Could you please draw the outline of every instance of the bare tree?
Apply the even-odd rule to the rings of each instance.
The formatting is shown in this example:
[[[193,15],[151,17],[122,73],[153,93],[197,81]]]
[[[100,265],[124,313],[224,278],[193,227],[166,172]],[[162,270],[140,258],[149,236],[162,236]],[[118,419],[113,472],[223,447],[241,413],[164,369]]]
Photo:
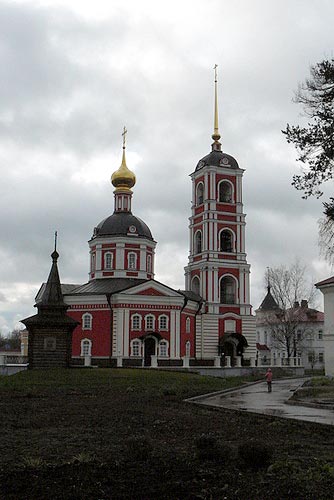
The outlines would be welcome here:
[[[277,309],[270,311],[265,315],[264,320],[269,329],[271,337],[271,346],[276,349],[286,351],[288,358],[292,357],[296,357],[297,353],[303,351],[308,313],[312,313],[313,309],[309,309],[308,305],[314,303],[315,289],[311,281],[309,283],[305,276],[306,268],[297,261],[288,267],[283,265],[276,268],[268,268],[266,274],[266,282],[270,284],[270,292],[278,305]]]

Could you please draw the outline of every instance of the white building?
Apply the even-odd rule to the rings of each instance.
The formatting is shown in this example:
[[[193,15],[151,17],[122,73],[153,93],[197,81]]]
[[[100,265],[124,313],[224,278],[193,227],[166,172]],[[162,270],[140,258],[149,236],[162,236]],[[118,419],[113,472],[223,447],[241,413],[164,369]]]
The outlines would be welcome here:
[[[270,286],[268,286],[267,294],[260,306],[256,311],[256,329],[257,357],[259,365],[275,365],[296,364],[304,366],[307,369],[324,369],[324,343],[323,339],[324,325],[324,313],[309,307],[307,301],[295,302],[294,307],[283,313],[276,302],[270,291]],[[284,313],[289,319],[289,321],[281,321],[280,318]],[[287,344],[289,342],[289,353]],[[288,336],[288,341],[284,338]]]

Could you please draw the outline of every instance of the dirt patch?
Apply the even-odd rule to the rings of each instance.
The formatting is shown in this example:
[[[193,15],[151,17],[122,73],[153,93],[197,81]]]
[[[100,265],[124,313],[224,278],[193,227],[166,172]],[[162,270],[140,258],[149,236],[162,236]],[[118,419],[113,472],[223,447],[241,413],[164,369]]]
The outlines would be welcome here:
[[[37,375],[28,373],[11,382],[0,379],[0,407],[2,423],[0,465],[0,499],[7,499],[161,499],[289,499],[332,499],[334,483],[334,439],[331,427],[302,422],[284,420],[271,417],[197,406],[182,401],[187,397],[228,387],[229,382],[192,375],[147,372],[131,370],[78,370],[82,375],[56,372]],[[272,453],[269,463],[257,470],[242,460],[239,450],[248,442],[272,446]],[[211,437],[201,442],[215,442],[215,450],[229,450],[224,452],[198,454],[196,448],[202,435]]]

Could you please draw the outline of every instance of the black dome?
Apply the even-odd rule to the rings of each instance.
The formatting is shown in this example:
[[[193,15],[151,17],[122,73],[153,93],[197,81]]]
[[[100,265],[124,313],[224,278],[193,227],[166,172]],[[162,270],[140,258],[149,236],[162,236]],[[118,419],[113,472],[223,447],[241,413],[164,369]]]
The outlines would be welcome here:
[[[197,171],[205,166],[214,166],[228,168],[238,169],[239,166],[236,160],[230,155],[224,152],[220,151],[213,150],[199,161],[195,170]]]
[[[117,212],[108,217],[99,223],[95,229],[94,227],[94,232],[93,237],[106,236],[127,236],[131,235],[135,236],[144,237],[153,241],[153,238],[150,230],[146,224],[142,220],[127,212]]]

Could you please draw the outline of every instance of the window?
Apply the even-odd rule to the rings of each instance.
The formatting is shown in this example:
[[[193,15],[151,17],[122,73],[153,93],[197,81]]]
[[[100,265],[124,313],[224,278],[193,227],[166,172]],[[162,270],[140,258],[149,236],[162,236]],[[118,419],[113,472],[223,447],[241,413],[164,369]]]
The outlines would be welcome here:
[[[225,333],[236,333],[236,321],[234,320],[225,320],[224,323],[224,329]]]
[[[220,234],[220,250],[223,252],[232,252],[233,250],[233,235],[231,231],[227,230],[223,230]]]
[[[165,315],[161,315],[159,318],[159,330],[167,330],[168,326],[168,317]]]
[[[225,181],[224,181],[219,184],[219,200],[220,202],[231,203],[232,201],[232,187],[230,183]]]
[[[315,353],[313,352],[309,352],[308,355],[308,362],[312,364],[316,363],[315,362]]]
[[[44,339],[44,350],[53,351],[57,350],[56,349],[56,338],[52,337],[49,337]]]
[[[137,258],[137,257],[136,253],[131,252],[129,253],[128,254],[128,269],[136,269],[137,267],[137,262],[136,264]]]
[[[231,277],[230,276],[226,276],[221,279],[220,289],[221,295],[221,303],[228,304],[232,304],[236,303],[236,284],[235,280]]]
[[[201,231],[197,231],[195,235],[195,253],[201,253],[202,251],[202,235]]]
[[[265,330],[264,335],[264,344],[267,345],[268,345],[268,334]]]
[[[131,346],[131,356],[140,356],[141,354],[141,343],[139,339],[136,339],[132,341]]]
[[[141,316],[138,314],[133,314],[131,318],[132,324],[132,330],[140,330],[141,328]]]
[[[153,315],[147,315],[145,318],[145,329],[148,330],[152,330],[154,329],[154,325],[155,319]]]
[[[195,276],[192,281],[192,285],[191,288],[193,292],[199,295],[200,295],[200,281],[198,277],[196,276]]]
[[[191,329],[191,322],[190,317],[187,317],[186,320],[186,333],[190,333]]]
[[[199,205],[203,203],[203,201],[204,195],[203,197],[204,192],[204,188],[202,183],[200,183],[197,185],[196,198],[196,204]]]
[[[168,354],[168,342],[165,340],[161,340],[159,344],[159,356],[167,356]]]
[[[83,339],[81,342],[81,356],[91,356],[91,353],[92,341],[88,339]]]
[[[91,330],[92,328],[92,315],[88,313],[85,313],[82,317],[82,329],[85,330]]]
[[[112,269],[112,263],[113,257],[112,253],[108,252],[104,254],[104,268],[107,269]]]
[[[302,334],[301,330],[297,330],[297,341],[301,341],[302,339]]]
[[[324,354],[323,352],[319,352],[318,357],[320,363],[323,363],[324,361]]]
[[[152,259],[151,255],[148,255],[147,258],[147,272],[150,273],[152,272]]]
[[[323,334],[322,330],[319,330],[318,334],[318,338],[319,340],[323,340]]]
[[[186,346],[185,352],[186,350],[186,356],[189,357],[190,357],[190,352],[191,344],[189,340],[186,343],[185,348]]]
[[[95,254],[92,254],[91,257],[91,269],[93,273],[95,270]]]

